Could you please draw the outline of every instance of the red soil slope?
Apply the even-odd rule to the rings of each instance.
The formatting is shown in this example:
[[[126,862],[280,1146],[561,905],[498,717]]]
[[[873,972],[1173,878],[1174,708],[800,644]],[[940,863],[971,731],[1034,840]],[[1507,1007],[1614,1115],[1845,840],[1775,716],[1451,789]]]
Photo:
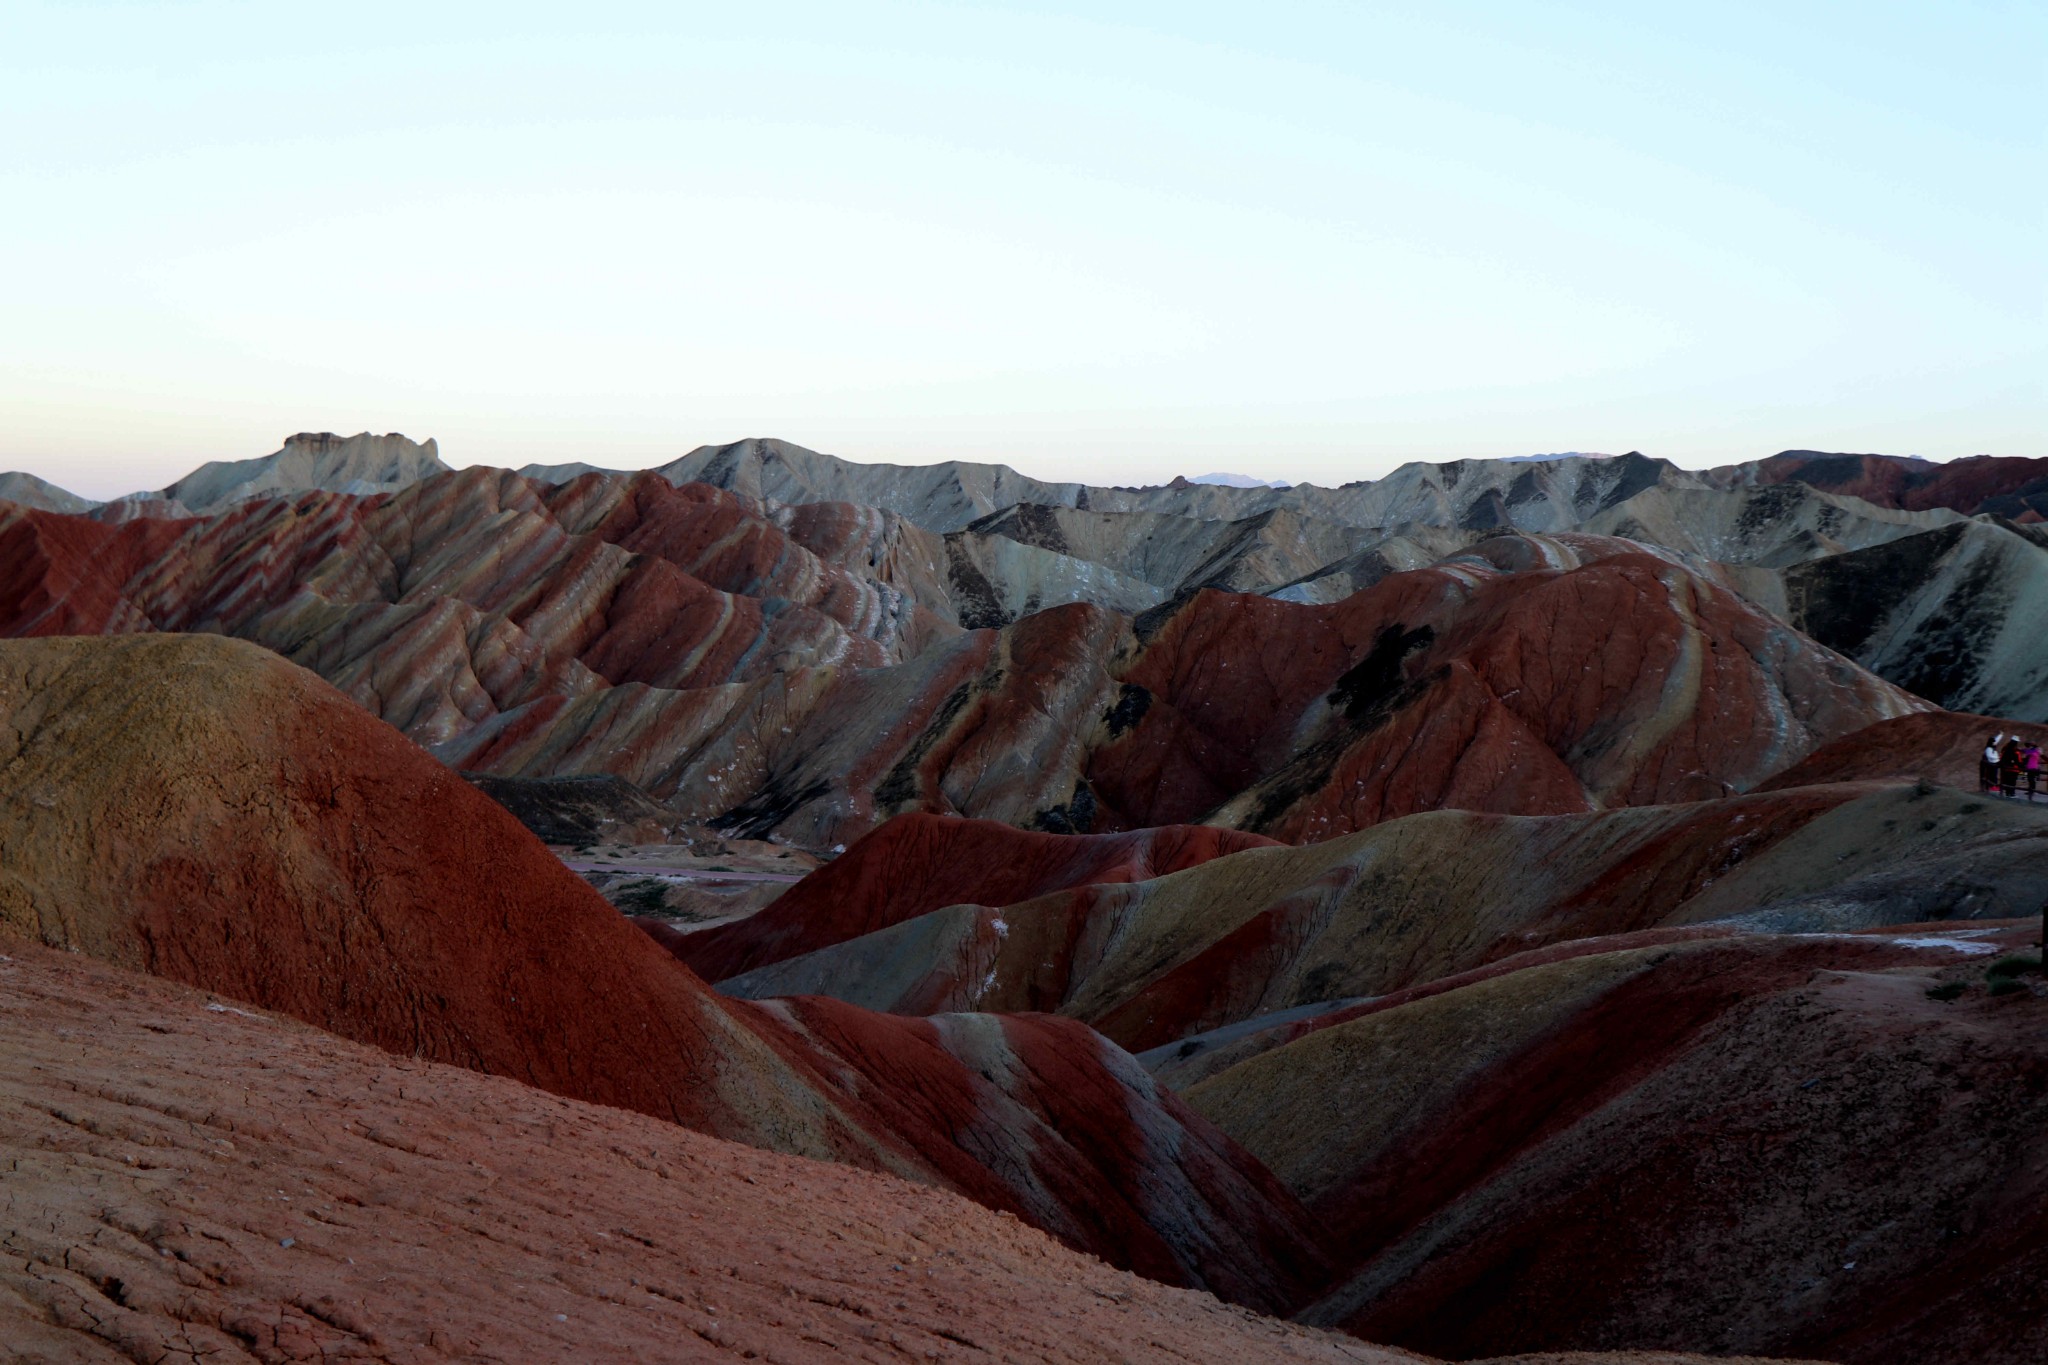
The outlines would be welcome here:
[[[801,1120],[722,1077],[790,1065],[628,926],[502,810],[317,679],[254,646],[212,637],[139,636],[116,640],[71,639],[0,644],[0,710],[10,742],[0,753],[6,787],[29,798],[0,812],[0,924],[133,967],[233,996],[395,1052],[447,1061],[585,1099],[672,1118],[705,1131],[744,1138]],[[872,1144],[823,1111],[802,1122],[820,1153],[871,1151]]]
[[[1709,797],[1747,788],[1819,743],[1874,720],[1926,706],[1784,627],[1729,591],[1650,554],[1618,553],[1571,570],[1506,573],[1461,564],[1394,576],[1340,603],[1317,607],[1204,592],[1164,623],[1123,679],[1133,722],[1089,757],[1090,786],[1113,823],[1152,826],[1203,817],[1297,842],[1328,837],[1419,810],[1447,807],[1520,814],[1550,814]]]
[[[1025,831],[997,822],[912,814],[894,818],[854,844],[843,856],[803,880],[764,911],[746,920],[692,934],[660,934],[662,943],[707,980],[713,981],[867,934],[947,905],[967,903],[1000,907],[1075,886],[1142,881],[1273,841],[1256,835],[1202,826],[1181,826],[1096,836],[1067,836]]]
[[[995,1207],[1012,1209],[1076,1247],[1115,1247],[1117,1264],[1168,1283],[1195,1282],[1227,1299],[1274,1312],[1300,1305],[1329,1279],[1332,1267],[1313,1246],[1308,1222],[1289,1193],[1121,1051],[1081,1024],[1044,1015],[957,1014],[922,1020],[886,1016],[814,996],[760,1006],[823,1055],[843,1061],[852,1077],[842,1088],[865,1097],[893,1133],[906,1134],[962,1190]],[[1191,1188],[1209,1193],[1191,1201]]]
[[[1760,790],[1780,790],[1822,783],[1879,779],[1925,779],[1967,790],[1979,788],[1979,757],[1988,742],[1998,735],[2020,733],[2037,742],[2048,744],[2048,726],[1955,712],[1937,711],[1883,721],[1830,742],[1760,785]]]
[[[1853,1363],[2038,1361],[2048,1288],[2048,992],[2036,986],[1994,998],[1984,985],[1991,956],[2035,940],[2035,922],[1987,934],[1981,926],[1820,937],[1645,935],[1559,960],[1557,950],[1362,1009],[1194,1086],[1188,1100],[1245,1141],[1329,1223],[1359,1268],[1304,1318],[1462,1359],[1505,1348],[1677,1347],[1811,1355]],[[1925,993],[1942,980],[1965,983],[1963,998],[1945,1005]]]
[[[2008,917],[2032,913],[2048,895],[2048,807],[1989,801],[1970,791],[1849,782],[1677,805],[1532,819],[1432,811],[1310,846],[1244,851],[1145,882],[1077,887],[995,910],[960,904],[720,982],[721,991],[750,998],[817,993],[893,1013],[1047,1009],[1078,1018],[1135,1053],[1197,1038],[1162,1066],[1174,1085],[1253,1041],[1198,1038],[1262,1016],[1395,992],[1551,943],[1715,920],[1791,933],[1850,930],[1917,920]],[[1258,1033],[1271,1046],[1286,1029]]]
[[[953,628],[912,594],[813,555],[747,501],[704,485],[676,486],[657,476],[586,476],[559,487],[480,467],[429,478],[394,495],[363,497],[318,493],[244,503],[206,519],[109,524],[0,505],[0,635],[205,629],[253,639],[312,666],[420,742],[444,740],[499,711],[544,696],[575,696],[597,687],[638,682],[668,688],[716,685],[805,664],[878,665],[912,655]]]
[[[186,534],[188,523],[152,520],[110,524],[79,516],[67,516],[0,503],[0,624],[0,635],[39,635],[121,633],[152,628],[140,608],[123,595],[124,586],[146,565],[166,554]]]
[[[21,1363],[141,1360],[426,1362],[469,1361],[697,1362],[745,1357],[794,1362],[986,1359],[1354,1362],[1383,1365],[1420,1358],[1264,1318],[1100,1264],[1005,1216],[906,1181],[727,1144],[635,1113],[562,1099],[505,1080],[371,1050],[289,1021],[228,1008],[188,989],[39,948],[12,946],[0,962],[0,1230],[0,1353]]]
[[[1118,1243],[1121,1226],[1090,1221],[1085,1211],[1116,1206],[1130,1171],[1021,1141],[1000,1170],[980,1164],[955,1137],[1009,1103],[1006,1076],[979,1087],[960,1058],[934,1050],[887,1077],[866,1078],[765,1010],[723,1002],[571,874],[506,812],[311,675],[254,646],[210,636],[140,636],[0,643],[0,788],[24,798],[0,804],[0,928],[227,994],[401,1054],[445,1061],[786,1151],[845,1160],[946,1185],[1053,1226],[1114,1263],[1142,1255],[1148,1268],[1278,1308],[1294,1301],[1301,1267],[1318,1263],[1306,1218],[1240,1150],[1149,1087],[1126,1084],[1134,1068],[1081,1030],[1037,1032],[1029,1050],[1038,1071],[1065,1067],[1126,1121],[1168,1138],[1146,1149],[1146,1183],[1160,1195],[1144,1212],[1167,1218],[1140,1247]],[[906,1124],[897,1091],[956,1094],[970,1104]],[[891,1026],[855,1016],[843,1022],[849,1038]],[[1036,1166],[1064,1172],[1049,1195]]]

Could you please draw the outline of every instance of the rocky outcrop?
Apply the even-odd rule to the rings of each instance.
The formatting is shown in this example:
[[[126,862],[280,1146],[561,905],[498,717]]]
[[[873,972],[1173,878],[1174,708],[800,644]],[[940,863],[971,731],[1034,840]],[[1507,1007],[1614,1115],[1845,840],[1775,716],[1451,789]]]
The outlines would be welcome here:
[[[2041,1060],[2048,1004],[2035,988],[1988,995],[1984,965],[2036,936],[2037,921],[2020,928],[1819,937],[1653,935],[1540,954],[1373,1003],[1192,1087],[1188,1100],[1257,1152],[1329,1226],[1358,1267],[1303,1318],[1462,1359],[1520,1347],[1664,1346],[1811,1355],[1853,1364],[2022,1362],[2037,1358],[2048,1228],[2048,1079]],[[1928,996],[1942,982],[1962,993],[1950,1004]]]
[[[807,1026],[771,1010],[723,1001],[606,904],[501,808],[313,676],[252,645],[209,636],[0,643],[0,787],[19,798],[0,804],[0,931],[177,980],[407,1056],[450,1063],[766,1147],[900,1174],[958,1191],[1047,1226],[1102,1258],[1277,1309],[1291,1306],[1322,1264],[1310,1224],[1263,1172],[1108,1045],[1073,1025],[1020,1026],[1015,1068],[997,1069],[990,1051],[915,1050],[886,1076],[811,1040]],[[960,1145],[958,1134],[1044,1102],[1033,1097],[1044,1076],[1058,1076],[1075,1104],[1113,1107],[1098,1122],[1160,1139],[1136,1153],[1071,1140],[1078,1113],[999,1144],[1000,1167]],[[850,1010],[837,1018],[835,1039],[894,1038],[892,1024]]]
[[[432,439],[418,444],[396,433],[379,436],[366,432],[345,438],[331,432],[301,433],[288,437],[276,453],[256,459],[206,463],[160,492],[162,497],[200,514],[215,512],[242,500],[319,490],[353,494],[392,492],[447,470]]]

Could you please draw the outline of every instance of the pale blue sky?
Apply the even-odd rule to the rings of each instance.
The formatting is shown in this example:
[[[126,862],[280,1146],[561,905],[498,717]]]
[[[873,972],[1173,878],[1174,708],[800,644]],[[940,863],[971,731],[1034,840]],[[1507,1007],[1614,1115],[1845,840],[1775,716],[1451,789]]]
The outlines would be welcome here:
[[[451,462],[654,464],[701,442],[774,434],[859,459],[1002,459],[1035,474],[1130,483],[1219,468],[1320,483],[1377,475],[1405,459],[1636,447],[1696,466],[1800,448],[2044,455],[2044,92],[2048,8],[2037,3],[966,5],[9,4],[0,15],[0,468],[27,468],[97,497],[164,483],[204,459],[261,455],[298,428],[436,435]]]

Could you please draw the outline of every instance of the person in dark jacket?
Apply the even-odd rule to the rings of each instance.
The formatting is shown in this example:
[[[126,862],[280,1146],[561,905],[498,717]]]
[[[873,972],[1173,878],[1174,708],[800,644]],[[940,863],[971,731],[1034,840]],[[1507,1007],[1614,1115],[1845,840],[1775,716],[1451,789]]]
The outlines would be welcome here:
[[[2000,783],[2002,795],[2010,799],[2017,795],[2021,765],[2019,738],[2015,736],[2006,740],[2000,752]]]

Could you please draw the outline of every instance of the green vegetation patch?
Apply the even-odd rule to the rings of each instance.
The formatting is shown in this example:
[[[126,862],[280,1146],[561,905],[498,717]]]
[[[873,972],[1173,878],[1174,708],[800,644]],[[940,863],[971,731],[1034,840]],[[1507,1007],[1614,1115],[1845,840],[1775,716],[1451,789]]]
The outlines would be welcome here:
[[[628,882],[612,889],[607,897],[619,910],[627,914],[659,915],[665,912],[667,885],[658,879],[644,878]]]

